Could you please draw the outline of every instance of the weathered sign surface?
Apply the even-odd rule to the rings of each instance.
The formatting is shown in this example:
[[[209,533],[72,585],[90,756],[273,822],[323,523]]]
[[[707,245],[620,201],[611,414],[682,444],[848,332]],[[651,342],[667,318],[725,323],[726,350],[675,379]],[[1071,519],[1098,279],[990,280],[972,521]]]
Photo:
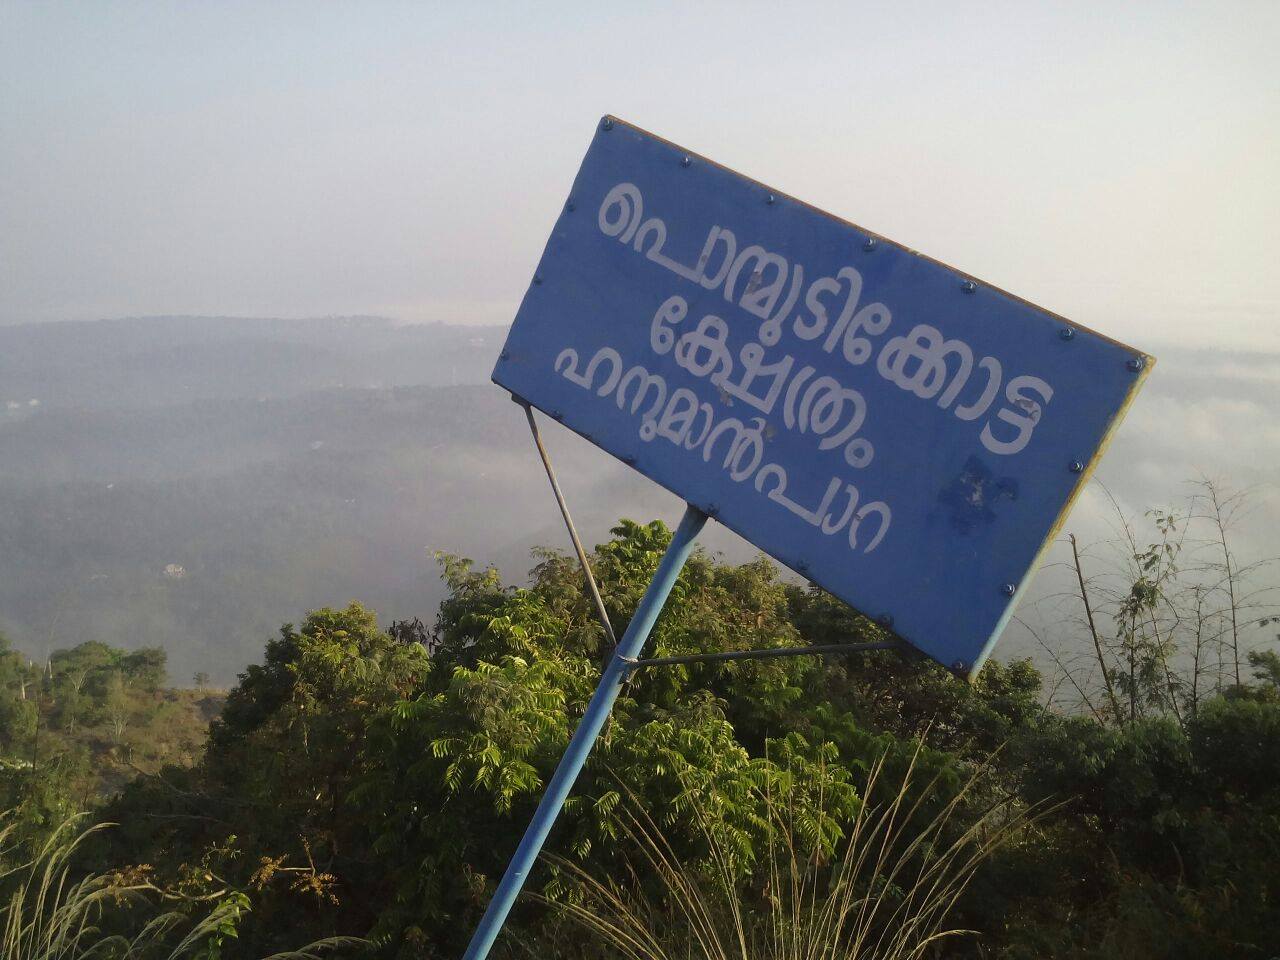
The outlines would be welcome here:
[[[1151,358],[611,117],[600,124],[529,287],[492,379],[692,504],[961,675],[971,676],[982,665],[1046,543],[1152,363]]]

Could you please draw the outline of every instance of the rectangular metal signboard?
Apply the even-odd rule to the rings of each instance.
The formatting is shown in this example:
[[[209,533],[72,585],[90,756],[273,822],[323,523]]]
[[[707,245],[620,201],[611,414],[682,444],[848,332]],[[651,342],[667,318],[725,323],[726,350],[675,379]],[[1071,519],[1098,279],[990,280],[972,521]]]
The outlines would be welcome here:
[[[492,374],[494,381],[707,513],[786,565],[827,589],[961,676],[979,670],[1064,513],[1152,364],[1152,358],[608,116],[600,123]]]

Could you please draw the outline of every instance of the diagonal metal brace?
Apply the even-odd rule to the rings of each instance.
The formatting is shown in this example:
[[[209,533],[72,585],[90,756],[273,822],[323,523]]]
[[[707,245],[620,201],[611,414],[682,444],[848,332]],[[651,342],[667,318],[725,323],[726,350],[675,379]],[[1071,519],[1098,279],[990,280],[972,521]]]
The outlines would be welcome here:
[[[741,660],[753,660],[812,655],[845,654],[887,649],[903,649],[903,644],[897,641],[882,641],[858,644],[830,644],[801,647],[773,648],[685,655],[642,659],[626,658],[629,672],[644,667]]]
[[[600,621],[611,650],[617,646],[617,641],[584,548],[577,532],[542,438],[531,405],[522,398],[512,394],[512,400],[522,406],[525,412],[533,438],[583,572],[597,616]]]

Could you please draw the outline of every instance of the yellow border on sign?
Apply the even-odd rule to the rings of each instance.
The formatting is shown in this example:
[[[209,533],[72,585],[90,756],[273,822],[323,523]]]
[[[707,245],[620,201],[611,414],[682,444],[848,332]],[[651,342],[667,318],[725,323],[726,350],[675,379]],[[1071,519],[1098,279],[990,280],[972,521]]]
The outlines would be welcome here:
[[[1098,446],[1082,472],[1054,522],[1029,565],[1027,574],[1017,588],[1009,603],[972,667],[966,672],[958,675],[971,682],[975,679],[1007,625],[1027,585],[1034,579],[1049,548],[1054,543],[1066,520],[1067,516],[1079,498],[1114,436],[1119,426],[1156,363],[1156,358],[1142,353],[1145,359],[1143,369],[1135,374],[1135,379],[1127,393],[1124,401],[1109,421]]]

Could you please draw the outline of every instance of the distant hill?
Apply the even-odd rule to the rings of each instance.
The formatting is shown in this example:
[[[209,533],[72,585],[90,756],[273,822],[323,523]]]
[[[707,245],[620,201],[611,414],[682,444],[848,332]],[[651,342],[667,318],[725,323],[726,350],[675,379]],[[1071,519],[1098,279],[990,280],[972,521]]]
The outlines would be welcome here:
[[[162,645],[169,653],[170,675],[180,684],[198,670],[225,684],[259,653],[280,624],[315,606],[361,598],[385,616],[433,616],[440,594],[431,550],[471,553],[518,578],[528,569],[528,544],[564,539],[520,412],[487,379],[504,331],[492,328],[435,326],[401,327],[384,320],[251,321],[215,318],[152,318],[0,328],[0,631],[32,656],[91,639],[127,648]],[[585,516],[598,502],[611,520],[619,492],[660,510],[664,495],[576,440],[561,466]]]
[[[0,326],[0,411],[22,412],[33,398],[42,406],[92,408],[158,406],[209,399],[276,398],[328,388],[379,388],[418,384],[455,385],[485,382],[505,331],[495,327],[428,325],[400,325],[380,317],[353,317],[295,320],[212,317],[147,317],[115,320]]]

